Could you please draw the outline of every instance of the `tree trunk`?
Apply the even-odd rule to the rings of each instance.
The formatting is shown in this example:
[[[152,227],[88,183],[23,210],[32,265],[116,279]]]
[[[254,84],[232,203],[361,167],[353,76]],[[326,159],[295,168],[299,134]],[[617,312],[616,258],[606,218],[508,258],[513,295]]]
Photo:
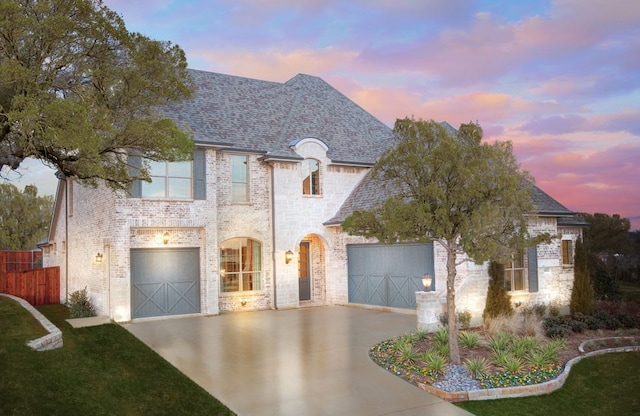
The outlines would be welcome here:
[[[447,302],[448,324],[449,354],[450,363],[456,365],[460,365],[461,363],[458,341],[458,330],[456,324],[455,288],[456,269],[457,243],[456,239],[447,240]]]

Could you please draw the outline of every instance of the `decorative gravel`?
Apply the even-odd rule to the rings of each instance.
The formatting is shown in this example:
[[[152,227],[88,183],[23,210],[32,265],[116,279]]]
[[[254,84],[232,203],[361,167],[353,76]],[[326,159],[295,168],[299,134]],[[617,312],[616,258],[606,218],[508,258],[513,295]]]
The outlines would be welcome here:
[[[433,383],[432,386],[441,390],[450,392],[477,390],[481,389],[479,382],[469,376],[465,368],[461,365],[448,365],[445,374],[441,380]]]

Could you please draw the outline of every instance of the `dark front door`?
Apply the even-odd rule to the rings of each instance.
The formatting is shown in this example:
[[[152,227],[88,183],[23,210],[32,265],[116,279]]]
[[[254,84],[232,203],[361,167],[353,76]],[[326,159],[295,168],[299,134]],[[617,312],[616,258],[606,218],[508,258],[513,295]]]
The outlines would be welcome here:
[[[310,242],[301,242],[299,249],[299,296],[299,300],[311,300],[311,293],[310,258],[309,256],[310,252]]]

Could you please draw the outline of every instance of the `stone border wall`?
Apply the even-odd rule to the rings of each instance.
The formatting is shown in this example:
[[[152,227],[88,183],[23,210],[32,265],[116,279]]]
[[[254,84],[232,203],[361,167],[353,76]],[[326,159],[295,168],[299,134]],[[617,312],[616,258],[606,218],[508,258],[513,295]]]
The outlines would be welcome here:
[[[486,400],[534,396],[550,393],[562,387],[567,379],[571,370],[572,366],[584,358],[615,352],[640,352],[640,346],[624,346],[626,347],[611,348],[593,351],[574,358],[567,362],[562,373],[555,378],[543,383],[522,386],[453,392],[449,392],[435,388],[430,385],[420,385],[424,390],[450,402]]]
[[[0,296],[4,296],[13,299],[30,312],[49,333],[50,334],[44,336],[27,342],[26,345],[36,351],[43,351],[61,348],[63,344],[62,332],[45,317],[24,299],[11,295],[0,293]]]

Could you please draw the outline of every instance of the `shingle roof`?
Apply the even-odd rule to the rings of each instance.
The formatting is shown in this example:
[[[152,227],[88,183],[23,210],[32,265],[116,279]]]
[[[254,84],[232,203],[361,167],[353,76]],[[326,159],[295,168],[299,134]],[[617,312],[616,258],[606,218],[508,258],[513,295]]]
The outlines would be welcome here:
[[[372,210],[387,199],[390,195],[390,192],[373,178],[371,170],[367,174],[349,196],[334,217],[325,222],[324,225],[339,225],[351,214],[356,210]],[[566,217],[566,223],[563,225],[583,225],[576,223],[572,223],[570,219],[574,217],[574,212],[568,209],[547,194],[535,185],[533,185],[532,198],[534,204],[537,209],[539,215],[549,216]]]
[[[225,146],[233,149],[261,153],[277,158],[300,158],[290,149],[289,144],[296,139],[315,138],[324,142],[328,147],[328,157],[335,163],[349,163],[371,165],[379,158],[383,150],[391,145],[392,137],[391,129],[318,77],[300,74],[285,83],[272,82],[195,70],[188,70],[194,81],[196,90],[193,98],[165,107],[162,112],[182,126],[188,126],[193,132],[196,143]]]

